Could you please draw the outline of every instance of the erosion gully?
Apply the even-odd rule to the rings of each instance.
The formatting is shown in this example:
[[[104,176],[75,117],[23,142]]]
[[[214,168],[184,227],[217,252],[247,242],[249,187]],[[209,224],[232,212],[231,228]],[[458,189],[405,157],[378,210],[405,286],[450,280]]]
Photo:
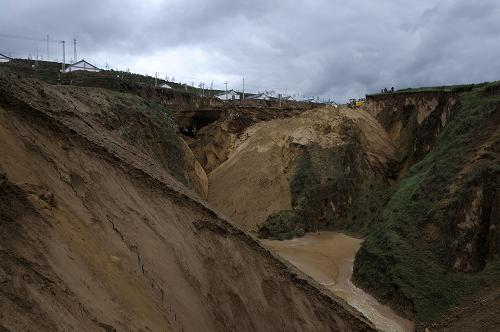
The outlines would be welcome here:
[[[318,233],[308,233],[303,237],[285,241],[267,240],[261,240],[262,244],[291,263],[350,304],[372,321],[377,328],[383,331],[399,332],[414,331],[414,323],[400,316],[389,307],[381,304],[373,297],[354,285],[351,281],[354,260],[356,253],[362,244],[363,240],[340,233],[330,232],[322,232]]]

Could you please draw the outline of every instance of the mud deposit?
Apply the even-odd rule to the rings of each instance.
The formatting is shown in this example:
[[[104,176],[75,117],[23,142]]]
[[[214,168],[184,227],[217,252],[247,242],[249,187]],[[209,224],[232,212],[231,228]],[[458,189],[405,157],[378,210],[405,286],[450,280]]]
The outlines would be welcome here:
[[[271,250],[275,252],[333,292],[344,299],[352,306],[358,310],[374,323],[377,328],[383,331],[413,331],[413,323],[401,317],[388,307],[380,304],[377,300],[350,282],[355,255],[363,240],[333,232],[322,232],[320,233],[308,233],[304,237],[284,241],[262,240],[263,244]]]

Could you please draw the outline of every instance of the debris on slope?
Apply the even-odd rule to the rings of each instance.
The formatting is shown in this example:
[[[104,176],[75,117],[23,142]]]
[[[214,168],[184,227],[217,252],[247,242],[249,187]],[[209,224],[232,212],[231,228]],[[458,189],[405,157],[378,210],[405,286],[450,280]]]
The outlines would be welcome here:
[[[367,114],[359,114],[349,109],[324,108],[305,112],[299,115],[289,118],[260,122],[248,128],[237,142],[229,158],[209,175],[209,199],[219,210],[247,229],[255,230],[271,215],[269,222],[260,232],[263,237],[278,233],[285,237],[295,236],[304,231],[333,227],[335,222],[340,225],[339,216],[346,217],[348,208],[358,193],[358,184],[364,178],[374,177],[378,180],[384,171],[384,163],[392,156],[393,148],[379,124]],[[352,157],[344,160],[339,156],[338,151],[353,151]],[[337,169],[332,165],[333,159],[339,160]],[[339,190],[342,181],[349,181]],[[352,158],[358,161],[354,167]],[[347,228],[352,223],[346,221]],[[362,127],[365,133],[359,134]],[[365,221],[358,221],[360,226]]]
[[[292,117],[300,113],[300,109],[283,109],[261,108],[247,106],[243,106],[239,108],[230,108],[221,110],[218,120],[200,129],[195,138],[189,145],[207,173],[211,172],[221,164],[226,161],[231,153],[241,142],[240,138],[245,134],[246,129],[257,123],[269,121],[275,119]]]

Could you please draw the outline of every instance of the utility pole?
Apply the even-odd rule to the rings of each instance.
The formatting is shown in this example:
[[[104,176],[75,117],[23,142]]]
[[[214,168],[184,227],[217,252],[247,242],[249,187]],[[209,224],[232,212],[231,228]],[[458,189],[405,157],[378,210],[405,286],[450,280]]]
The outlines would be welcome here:
[[[225,90],[226,94],[225,95],[227,101],[227,86],[228,82],[226,80],[224,84],[225,84]]]
[[[63,55],[62,68],[62,72],[66,71],[65,70],[65,41],[63,41],[65,40],[61,41],[63,49]]]
[[[47,34],[46,42],[47,44],[47,61],[50,61],[49,45],[49,35]]]
[[[155,72],[155,88],[157,86],[158,72]]]
[[[242,100],[246,99],[245,98],[245,80],[243,76],[243,93]]]
[[[73,62],[76,63],[77,61],[77,48],[76,46],[77,42],[76,38],[73,39],[74,49],[74,57]]]

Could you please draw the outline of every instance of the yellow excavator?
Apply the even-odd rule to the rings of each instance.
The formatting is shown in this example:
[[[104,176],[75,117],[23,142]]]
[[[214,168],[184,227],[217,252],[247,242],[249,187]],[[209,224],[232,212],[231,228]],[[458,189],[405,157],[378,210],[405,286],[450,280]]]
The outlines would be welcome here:
[[[364,106],[365,102],[365,100],[363,99],[357,99],[359,100],[354,99],[350,99],[348,104],[346,105],[351,108],[356,108]]]

